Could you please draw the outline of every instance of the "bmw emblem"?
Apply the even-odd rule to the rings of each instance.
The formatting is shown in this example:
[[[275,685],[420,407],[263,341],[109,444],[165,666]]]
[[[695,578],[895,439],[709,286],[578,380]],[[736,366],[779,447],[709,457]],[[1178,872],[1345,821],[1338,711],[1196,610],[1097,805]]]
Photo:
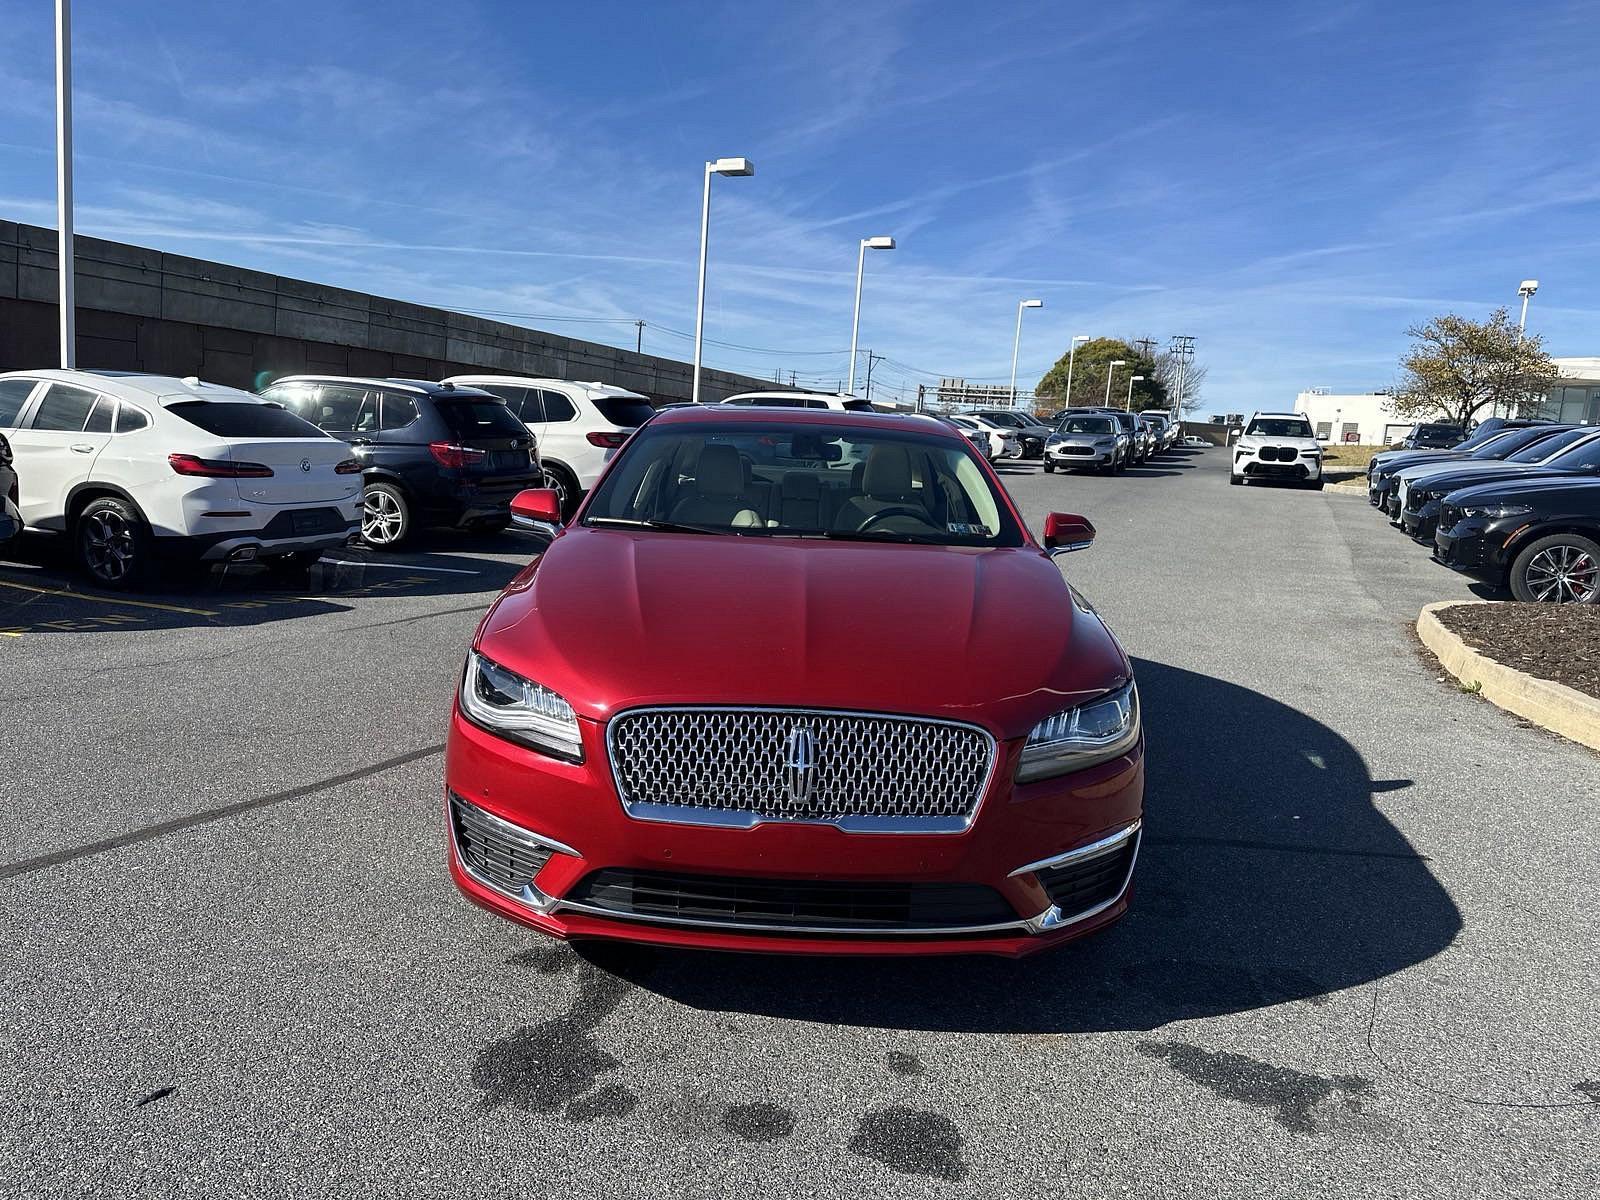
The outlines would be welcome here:
[[[300,463],[300,467],[303,472],[310,472],[313,467],[309,458],[303,458]]]

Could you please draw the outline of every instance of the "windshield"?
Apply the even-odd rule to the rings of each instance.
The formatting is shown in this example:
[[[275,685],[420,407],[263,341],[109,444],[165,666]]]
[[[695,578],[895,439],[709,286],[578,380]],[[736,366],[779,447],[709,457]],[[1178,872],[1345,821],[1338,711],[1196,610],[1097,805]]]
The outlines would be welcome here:
[[[527,431],[520,420],[510,412],[505,403],[488,399],[446,401],[436,395],[435,400],[440,415],[454,436],[465,439],[478,437],[519,438],[526,437]]]
[[[1482,460],[1488,459],[1501,460],[1526,446],[1551,436],[1552,430],[1548,427],[1530,427],[1501,432],[1500,436],[1492,437],[1469,457]]]
[[[1454,449],[1469,451],[1474,450],[1496,437],[1509,431],[1503,421],[1491,418],[1479,426],[1472,436],[1457,445]]]
[[[584,514],[584,526],[654,528],[662,531],[746,536],[813,537],[987,547],[1023,545],[1023,534],[973,453],[963,443],[902,431],[837,427],[697,423],[693,427],[648,425],[632,439],[597,489]]]
[[[1252,420],[1245,432],[1246,436],[1257,435],[1272,437],[1296,437],[1309,438],[1313,436],[1309,423],[1305,419],[1293,418],[1267,418]]]
[[[327,439],[330,435],[275,403],[199,401],[183,401],[166,405],[167,411],[214,435],[227,438],[258,438]]]
[[[1591,428],[1581,431],[1582,436],[1588,438],[1569,448],[1550,463],[1551,467],[1564,470],[1592,470],[1600,467],[1600,437],[1594,436],[1595,430]]]
[[[1508,456],[1506,461],[1517,463],[1534,463],[1541,462],[1569,447],[1578,441],[1592,434],[1592,430],[1575,428],[1537,441]]]
[[[1078,434],[1083,435],[1109,436],[1115,433],[1116,425],[1112,419],[1100,417],[1070,417],[1063,419],[1058,428],[1058,432],[1064,435]]]
[[[618,427],[635,428],[644,424],[654,415],[655,410],[645,398],[637,396],[598,396],[593,398],[594,405],[605,420]]]

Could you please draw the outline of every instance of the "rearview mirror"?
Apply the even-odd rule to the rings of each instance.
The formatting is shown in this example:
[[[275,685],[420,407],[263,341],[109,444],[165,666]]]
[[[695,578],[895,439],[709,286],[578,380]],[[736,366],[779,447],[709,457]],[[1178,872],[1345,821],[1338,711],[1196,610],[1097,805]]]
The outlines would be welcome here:
[[[510,512],[512,523],[519,528],[552,535],[559,530],[561,519],[560,499],[556,490],[545,488],[521,490],[511,501]]]
[[[1045,517],[1043,543],[1047,551],[1052,555],[1088,549],[1097,534],[1093,526],[1084,516],[1062,513],[1050,513]]]

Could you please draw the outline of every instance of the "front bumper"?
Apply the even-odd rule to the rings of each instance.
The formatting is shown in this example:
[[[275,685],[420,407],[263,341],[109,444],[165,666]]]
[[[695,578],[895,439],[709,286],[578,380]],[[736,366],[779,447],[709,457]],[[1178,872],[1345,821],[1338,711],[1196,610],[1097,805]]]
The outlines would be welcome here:
[[[602,726],[583,721],[584,763],[565,763],[488,734],[454,713],[446,753],[446,812],[451,876],[465,896],[490,911],[559,938],[607,938],[679,947],[784,953],[893,955],[979,953],[1018,957],[1103,928],[1126,913],[1140,836],[1143,792],[1143,741],[1124,756],[1074,774],[1024,785],[1012,783],[1021,742],[1000,743],[997,767],[970,827],[957,834],[847,833],[831,825],[773,821],[743,829],[639,820],[625,815],[611,778]],[[929,890],[958,889],[987,894],[991,901],[975,919],[866,926],[825,921],[754,924],[744,918],[670,915],[660,909],[620,911],[594,899],[606,890],[596,881],[625,877],[659,879],[668,875],[702,880],[705,891],[830,888]],[[456,836],[458,800],[553,850],[526,887],[513,893],[468,867]],[[1100,863],[1109,887],[1090,904],[1061,907],[1050,898],[1063,872],[1091,862]]]
[[[1484,578],[1494,578],[1504,574],[1504,568],[1500,554],[1507,532],[1492,530],[1489,522],[1482,519],[1464,518],[1448,526],[1441,518],[1435,531],[1432,556],[1435,561],[1454,570]]]
[[[1253,479],[1274,479],[1307,482],[1321,478],[1322,468],[1320,457],[1313,457],[1294,451],[1294,457],[1286,459],[1281,456],[1286,452],[1270,446],[1251,450],[1234,449],[1232,469],[1233,474]]]
[[[1099,449],[1091,446],[1053,445],[1047,449],[1046,456],[1052,464],[1066,468],[1083,468],[1104,466],[1116,461],[1118,454],[1117,448]]]

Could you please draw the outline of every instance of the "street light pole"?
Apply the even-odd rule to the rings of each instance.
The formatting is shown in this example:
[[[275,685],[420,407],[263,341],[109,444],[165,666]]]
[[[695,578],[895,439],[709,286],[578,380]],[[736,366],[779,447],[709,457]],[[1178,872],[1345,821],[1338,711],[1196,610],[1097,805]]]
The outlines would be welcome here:
[[[846,392],[853,395],[856,364],[865,254],[868,249],[894,250],[896,244],[893,237],[879,236],[861,239],[858,252],[858,269],[856,282],[848,376]]]
[[[1536,292],[1539,285],[1538,280],[1530,279],[1521,282],[1518,291],[1522,301],[1521,313],[1519,321],[1519,345],[1524,335],[1526,319],[1530,300]],[[1516,415],[1513,408],[1507,415]],[[1492,413],[1497,411],[1498,403],[1492,409]]]
[[[1069,351],[1069,372],[1067,380],[1065,401],[1062,407],[1066,408],[1071,406],[1071,390],[1076,347],[1078,343],[1090,340],[1089,335],[1074,335],[1071,340]]]
[[[75,367],[75,281],[73,215],[73,176],[70,0],[56,0],[56,60],[57,82],[56,107],[58,221],[58,284],[60,364],[65,370]]]
[[[748,159],[737,157],[707,161],[705,165],[699,260],[692,391],[692,402],[700,403],[702,364],[702,349],[706,283],[711,181],[713,174],[729,176],[748,176],[754,174],[754,165]]]
[[[1113,360],[1108,365],[1105,398],[1105,404],[1109,409],[1109,404],[1112,380],[1114,375],[1115,368],[1126,365],[1126,360]]]
[[[1043,308],[1043,301],[1039,299],[1024,299],[1018,304],[1011,371],[1010,394],[1010,404],[1013,409],[1017,406],[1016,390],[1016,374],[1023,312],[1024,308]]]
[[[1125,406],[1125,411],[1131,411],[1131,398],[1133,389],[1133,385],[1137,382],[1143,381],[1145,376],[1130,376],[1128,388],[1127,400]]]

